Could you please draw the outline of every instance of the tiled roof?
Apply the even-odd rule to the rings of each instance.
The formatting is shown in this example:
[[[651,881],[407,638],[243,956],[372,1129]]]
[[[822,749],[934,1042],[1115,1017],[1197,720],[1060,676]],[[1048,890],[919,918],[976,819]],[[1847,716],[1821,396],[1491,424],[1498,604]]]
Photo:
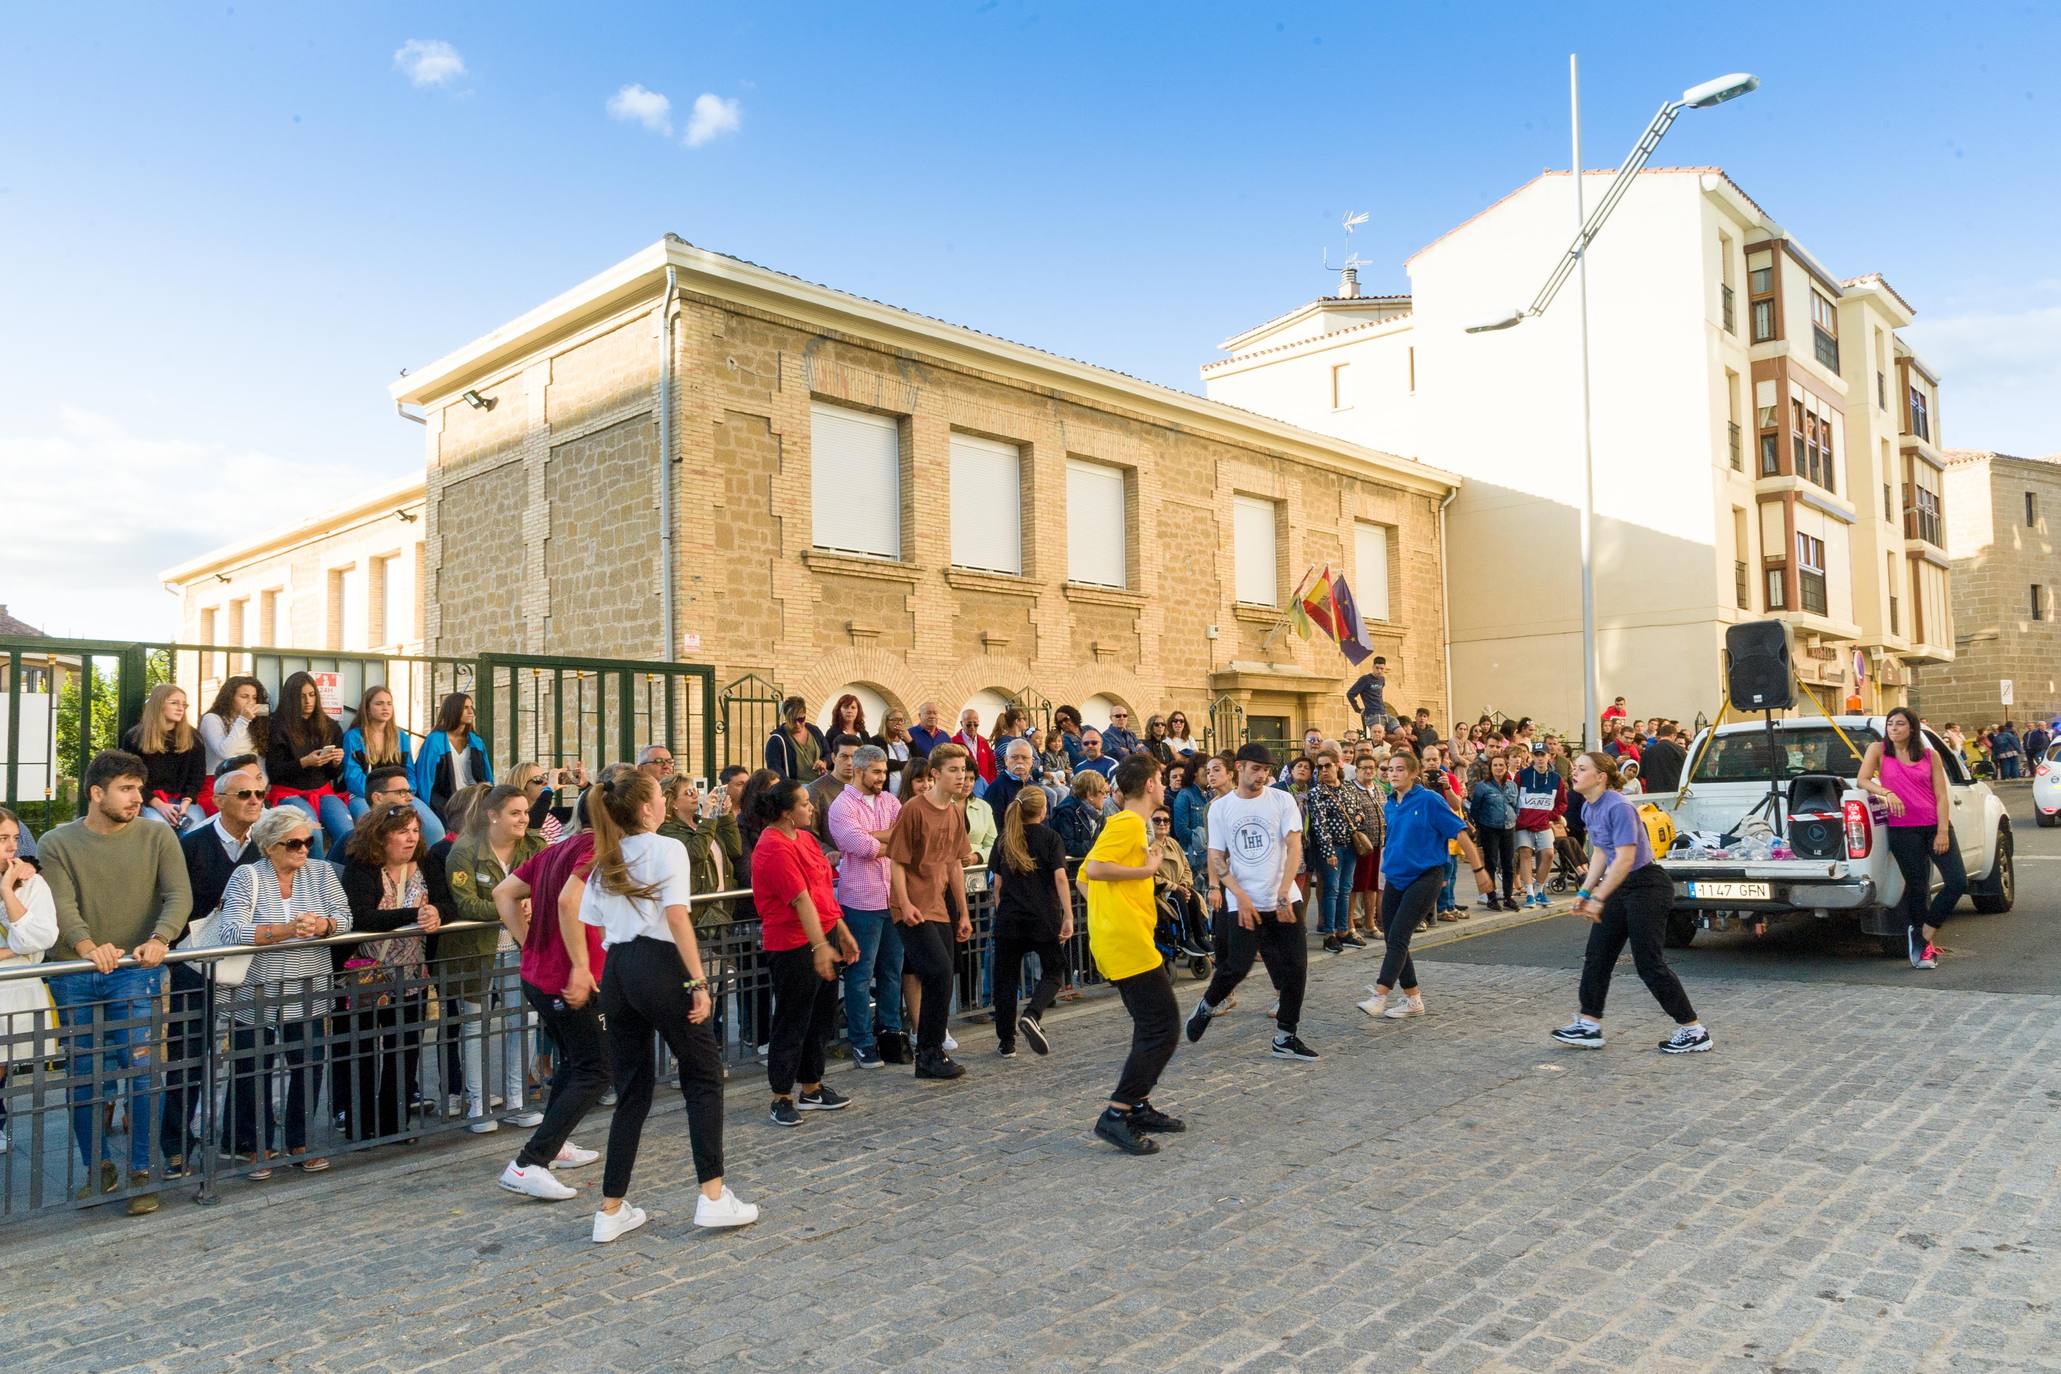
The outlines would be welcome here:
[[[1407,257],[1406,263],[1487,215],[1540,181],[1550,177],[1564,176],[1569,174],[1549,168],[1444,232]],[[1721,177],[1763,217],[1768,213],[1719,166],[1653,167],[1641,168],[1641,175],[1713,174]],[[1617,168],[1590,169],[1586,175],[1615,176]]]
[[[1892,287],[1880,273],[1869,273],[1847,279],[1842,284],[1848,287],[1868,286],[1878,288],[1887,293],[1899,302],[1905,310],[1915,316],[1917,312],[1910,302]]]
[[[1945,458],[1948,466],[1964,465],[1983,461],[1996,460],[2061,465],[2061,453],[2038,456],[2017,455],[1988,450],[1950,449],[1945,451]]]
[[[1403,312],[1379,320],[1367,321],[1285,343],[1238,353],[1226,358],[1214,360],[1204,364],[1201,370],[1206,373],[1213,369],[1244,361],[1248,359],[1300,347],[1320,341],[1328,342],[1349,334],[1387,326],[1412,318],[1412,312]],[[1407,296],[1388,298],[1394,300],[1408,300]]]
[[[0,635],[19,637],[43,637],[43,631],[20,620],[9,613],[5,604],[0,604]]]

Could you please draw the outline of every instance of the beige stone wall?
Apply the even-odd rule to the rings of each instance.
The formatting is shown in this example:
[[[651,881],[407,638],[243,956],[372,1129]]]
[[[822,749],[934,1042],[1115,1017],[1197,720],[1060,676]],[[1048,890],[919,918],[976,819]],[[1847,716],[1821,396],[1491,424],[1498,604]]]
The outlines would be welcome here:
[[[1262,644],[1276,617],[1232,607],[1231,495],[1262,494],[1282,503],[1279,584],[1283,602],[1307,564],[1349,560],[1355,518],[1391,525],[1391,620],[1374,634],[1419,703],[1444,716],[1436,501],[1368,476],[1338,472],[884,344],[808,330],[736,303],[685,295],[676,314],[675,497],[677,635],[699,634],[702,648],[680,657],[714,666],[719,685],[753,671],[817,702],[855,682],[907,707],[933,696],[951,709],[978,691],[1034,688],[1056,703],[1105,694],[1143,713],[1182,706],[1199,729],[1218,694],[1285,702],[1294,724],[1345,725],[1348,664],[1328,642]],[[430,411],[431,638],[437,653],[483,649],[644,658],[654,653],[658,567],[656,401],[659,351],[655,301],[542,348],[476,385],[497,404],[484,412],[457,400]],[[903,559],[893,562],[826,554],[813,548],[810,413],[812,398],[900,417],[903,467]],[[1023,577],[955,569],[950,565],[949,445],[955,428],[1020,444],[1023,458]],[[1120,591],[1066,582],[1065,464],[1071,456],[1126,470],[1131,584]],[[1278,666],[1274,675],[1240,671],[1262,661]]]
[[[2061,622],[2053,605],[2061,590],[2061,464],[2001,456],[1949,466],[1943,492],[1953,563],[1950,580],[1956,655],[1953,663],[1920,669],[1914,694],[1917,704],[1936,725],[1952,719],[1964,725],[1996,723],[2007,717],[2020,721],[2061,711]],[[2032,621],[2030,587],[2036,582],[2044,588],[2045,619]],[[2025,492],[2035,493],[2038,523],[2026,525]],[[2014,683],[2014,706],[2000,703],[2000,680]]]

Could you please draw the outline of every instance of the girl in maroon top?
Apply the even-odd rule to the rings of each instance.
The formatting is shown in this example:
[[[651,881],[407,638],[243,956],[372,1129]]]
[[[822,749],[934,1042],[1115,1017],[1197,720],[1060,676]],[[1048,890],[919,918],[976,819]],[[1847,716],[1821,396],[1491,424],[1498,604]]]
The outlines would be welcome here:
[[[807,789],[795,779],[780,779],[754,798],[755,819],[764,827],[752,852],[751,879],[773,995],[768,1071],[773,1100],[770,1117],[777,1126],[799,1126],[799,1111],[841,1109],[851,1100],[822,1083],[826,1042],[834,1018],[840,967],[860,957],[834,896],[832,871],[813,833],[815,807]]]

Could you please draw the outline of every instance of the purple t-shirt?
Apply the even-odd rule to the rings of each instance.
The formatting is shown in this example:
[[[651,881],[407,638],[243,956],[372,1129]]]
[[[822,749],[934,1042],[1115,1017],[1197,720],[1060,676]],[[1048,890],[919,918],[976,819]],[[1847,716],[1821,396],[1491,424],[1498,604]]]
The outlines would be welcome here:
[[[1598,798],[1585,804],[1582,815],[1591,843],[1605,855],[1606,862],[1613,861],[1618,847],[1631,846],[1635,853],[1634,871],[1653,862],[1654,858],[1648,833],[1633,804],[1620,792],[1606,789]]]

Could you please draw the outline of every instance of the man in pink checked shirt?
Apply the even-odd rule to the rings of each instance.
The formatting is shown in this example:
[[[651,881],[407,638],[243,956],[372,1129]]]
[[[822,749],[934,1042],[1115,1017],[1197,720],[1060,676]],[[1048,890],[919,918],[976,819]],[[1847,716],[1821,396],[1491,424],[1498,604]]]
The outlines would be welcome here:
[[[889,915],[891,868],[884,846],[902,808],[886,787],[889,775],[885,750],[869,744],[852,754],[852,779],[829,805],[828,826],[831,845],[842,854],[834,891],[860,955],[842,973],[847,1036],[857,1065],[865,1070],[910,1063],[908,1040],[902,1029],[902,940]]]

